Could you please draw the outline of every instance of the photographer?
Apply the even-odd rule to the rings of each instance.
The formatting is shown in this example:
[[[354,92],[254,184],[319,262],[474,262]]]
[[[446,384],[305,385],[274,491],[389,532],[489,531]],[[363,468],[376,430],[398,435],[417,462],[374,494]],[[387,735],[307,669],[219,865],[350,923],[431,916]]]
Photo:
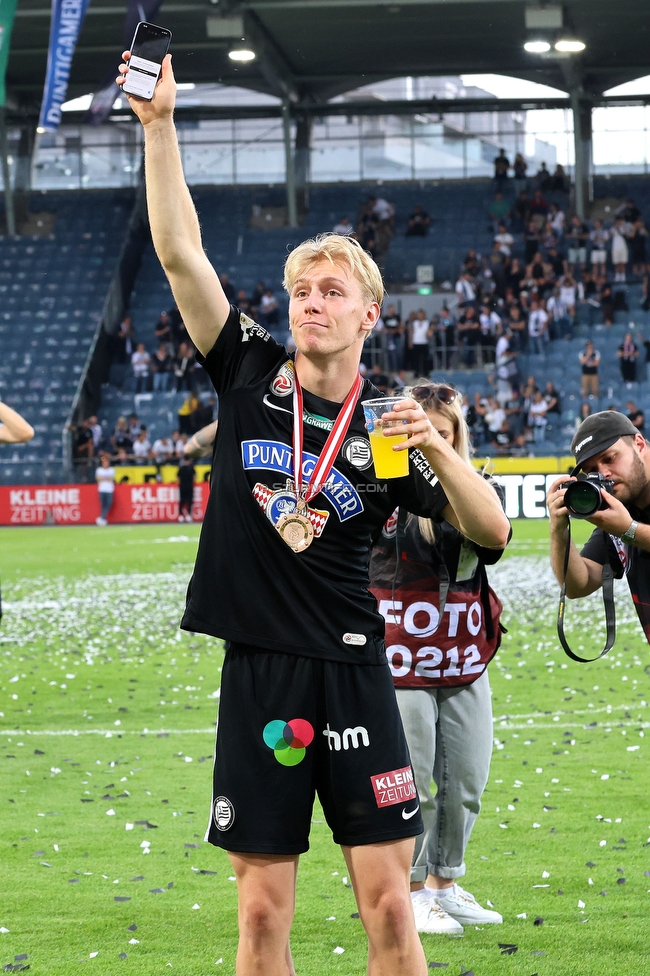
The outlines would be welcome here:
[[[640,622],[649,641],[650,633],[650,450],[646,441],[627,417],[615,411],[604,411],[592,415],[582,423],[574,437],[571,448],[578,467],[586,474],[596,473],[613,482],[608,490],[601,488],[601,509],[588,519],[596,528],[581,552],[571,543],[566,579],[566,595],[571,599],[583,597],[602,587],[603,566],[610,565],[616,579],[626,575]],[[568,511],[564,503],[568,483],[578,479],[560,478],[552,484],[547,496],[550,521],[551,559],[553,570],[560,584],[564,581],[564,562],[569,522]]]

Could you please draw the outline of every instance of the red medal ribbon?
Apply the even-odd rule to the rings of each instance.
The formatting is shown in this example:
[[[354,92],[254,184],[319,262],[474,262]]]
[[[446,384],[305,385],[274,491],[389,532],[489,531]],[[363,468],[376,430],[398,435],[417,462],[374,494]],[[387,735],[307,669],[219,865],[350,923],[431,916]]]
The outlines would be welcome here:
[[[302,464],[303,448],[303,396],[296,369],[293,397],[293,408],[294,420],[292,440],[293,444],[294,486],[297,498],[307,503],[320,492],[328,477],[347,433],[357,403],[363,387],[363,379],[359,373],[336,419],[312,473],[306,488],[303,494]]]

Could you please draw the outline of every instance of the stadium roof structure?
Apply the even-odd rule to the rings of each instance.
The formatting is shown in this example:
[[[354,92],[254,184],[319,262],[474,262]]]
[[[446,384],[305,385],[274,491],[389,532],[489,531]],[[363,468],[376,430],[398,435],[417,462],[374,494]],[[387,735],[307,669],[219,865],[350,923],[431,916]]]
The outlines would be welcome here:
[[[606,90],[650,72],[650,30],[647,17],[647,0],[566,0],[562,3],[533,3],[520,0],[247,0],[164,0],[157,21],[172,29],[175,71],[180,82],[216,82],[240,86],[277,96],[291,104],[322,105],[334,96],[375,81],[394,77],[477,73],[499,73],[535,81],[598,101]],[[8,109],[37,114],[46,68],[51,8],[47,0],[23,0],[18,4],[7,73]],[[94,90],[121,53],[126,0],[91,0],[77,45],[70,78],[69,98]],[[580,54],[557,53],[553,46],[561,37],[583,41],[585,48]],[[247,63],[231,61],[228,53],[243,41],[257,56]],[[551,49],[543,55],[524,51],[526,41],[542,39]]]

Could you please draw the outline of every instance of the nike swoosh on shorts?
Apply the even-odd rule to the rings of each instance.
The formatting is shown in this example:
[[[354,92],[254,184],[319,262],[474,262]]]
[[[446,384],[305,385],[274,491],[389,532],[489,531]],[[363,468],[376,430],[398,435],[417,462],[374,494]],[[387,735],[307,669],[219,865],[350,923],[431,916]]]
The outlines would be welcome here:
[[[402,818],[406,820],[407,820],[411,818],[417,813],[419,809],[419,804],[413,811],[407,813],[406,809],[402,809]]]

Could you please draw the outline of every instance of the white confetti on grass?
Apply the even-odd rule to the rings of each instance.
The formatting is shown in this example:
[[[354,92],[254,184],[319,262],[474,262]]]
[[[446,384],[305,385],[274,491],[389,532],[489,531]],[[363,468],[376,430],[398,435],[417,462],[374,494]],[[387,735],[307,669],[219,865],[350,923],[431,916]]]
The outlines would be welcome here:
[[[335,954],[339,955],[344,953],[345,949],[339,946],[337,946],[337,947],[333,949],[333,954]]]

